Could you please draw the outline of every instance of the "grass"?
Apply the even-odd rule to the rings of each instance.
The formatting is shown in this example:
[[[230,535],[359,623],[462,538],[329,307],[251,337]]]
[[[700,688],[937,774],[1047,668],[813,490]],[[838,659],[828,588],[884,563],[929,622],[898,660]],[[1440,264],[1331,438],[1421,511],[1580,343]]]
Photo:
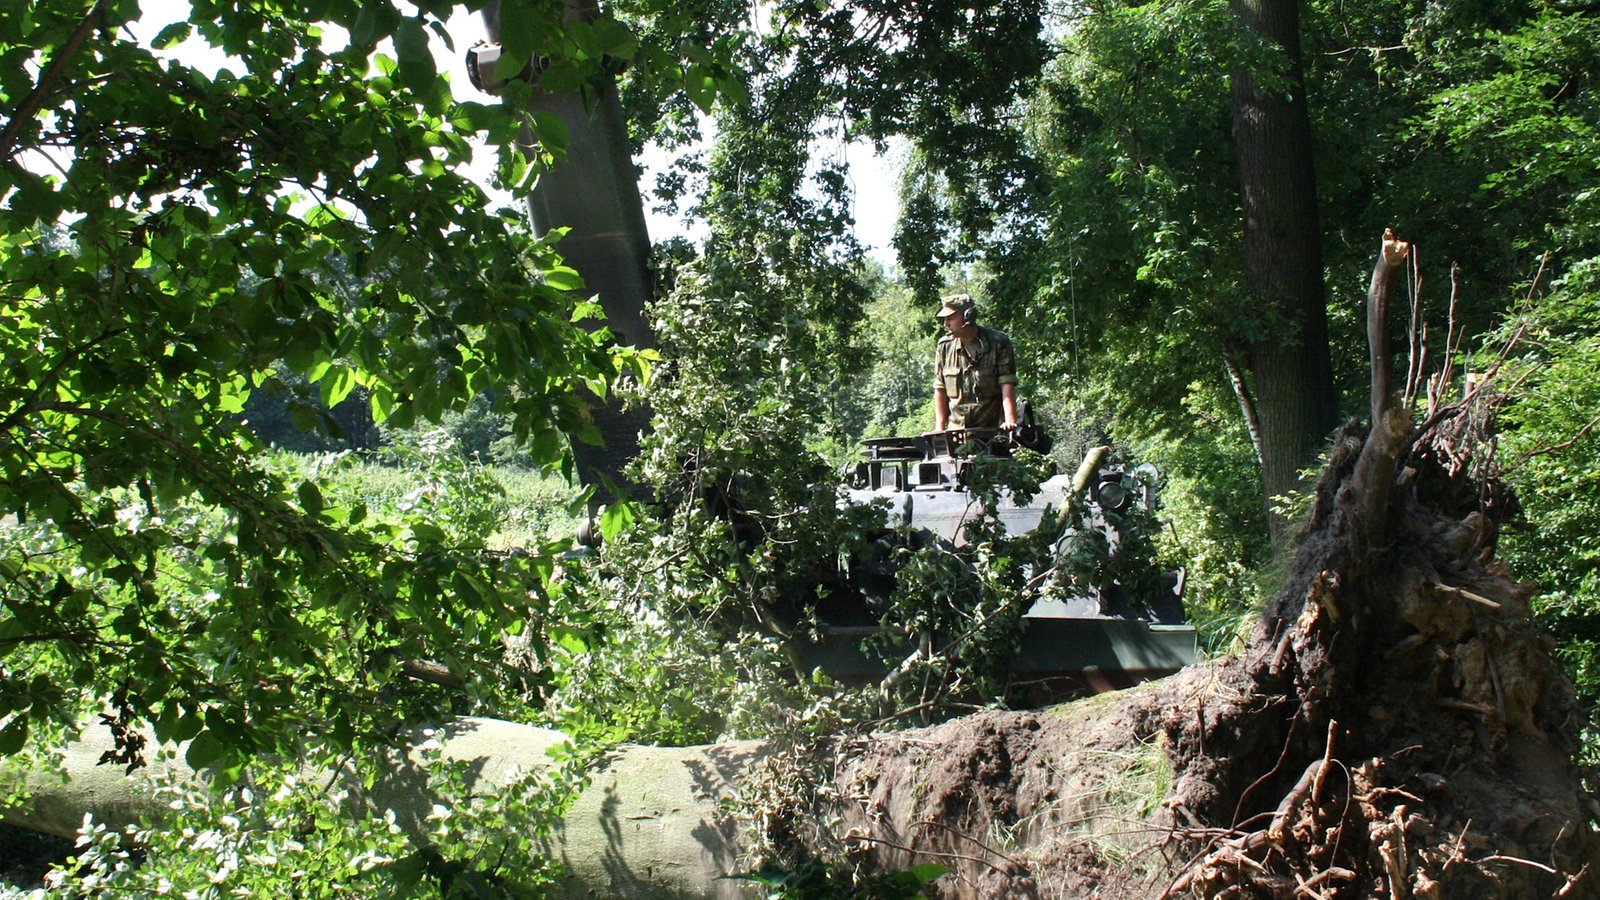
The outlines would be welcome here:
[[[486,543],[493,549],[531,546],[575,536],[582,513],[576,502],[582,490],[563,478],[524,468],[450,460],[433,466],[424,458],[402,457],[397,460],[286,454],[279,464],[304,476],[316,475],[328,480],[325,489],[350,500],[359,500],[372,510],[404,510],[427,504],[456,515],[488,518]]]

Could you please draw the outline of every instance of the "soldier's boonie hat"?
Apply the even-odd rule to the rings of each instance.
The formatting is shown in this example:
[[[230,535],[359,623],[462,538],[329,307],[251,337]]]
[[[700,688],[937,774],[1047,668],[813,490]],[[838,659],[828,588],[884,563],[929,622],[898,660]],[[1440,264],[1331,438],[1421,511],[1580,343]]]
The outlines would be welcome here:
[[[945,297],[941,300],[942,305],[936,317],[942,319],[950,315],[963,312],[975,304],[970,294],[962,294],[956,294]]]

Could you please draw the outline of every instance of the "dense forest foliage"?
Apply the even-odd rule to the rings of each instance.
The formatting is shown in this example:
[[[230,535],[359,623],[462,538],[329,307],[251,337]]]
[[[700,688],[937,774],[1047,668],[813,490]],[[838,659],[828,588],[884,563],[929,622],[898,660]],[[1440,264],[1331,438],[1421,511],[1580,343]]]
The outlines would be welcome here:
[[[562,123],[522,111],[529,87],[461,100],[434,61],[456,3],[194,1],[190,21],[147,34],[132,0],[32,0],[0,9],[0,353],[0,749],[11,772],[48,768],[52,749],[90,721],[124,735],[122,765],[181,741],[191,765],[213,766],[234,794],[174,797],[176,822],[216,838],[198,843],[153,829],[137,867],[112,834],[86,842],[77,890],[149,890],[162,881],[263,889],[295,864],[329,884],[441,890],[469,872],[507,891],[535,890],[548,871],[515,863],[581,767],[467,808],[422,848],[380,822],[339,822],[298,843],[273,842],[296,821],[336,822],[318,792],[279,764],[306,759],[371,767],[409,726],[474,712],[564,729],[576,760],[621,741],[683,743],[923,722],[1003,699],[1010,610],[1044,548],[993,533],[971,544],[977,570],[914,553],[897,588],[893,625],[981,631],[958,659],[936,659],[885,691],[848,691],[789,663],[777,611],[803,610],[837,587],[828,576],[871,530],[832,493],[857,438],[928,428],[934,299],[964,288],[1019,346],[1025,391],[1057,438],[1054,454],[994,475],[1021,485],[1103,443],[1163,472],[1161,562],[1187,568],[1187,601],[1212,651],[1224,651],[1272,588],[1275,544],[1305,499],[1264,487],[1286,463],[1261,418],[1285,393],[1263,354],[1328,361],[1317,385],[1345,420],[1366,410],[1365,282],[1384,227],[1414,242],[1410,322],[1394,323],[1417,405],[1488,377],[1506,396],[1494,466],[1517,488],[1523,524],[1500,538],[1590,709],[1600,694],[1600,477],[1593,464],[1600,399],[1600,15],[1591,4],[1535,1],[1044,3],[615,1],[589,17],[530,0],[501,8],[508,74],[537,57],[540,88],[597,99],[615,78],[635,150],[650,142],[680,155],[646,198],[704,224],[704,237],[657,247],[653,351],[616,346],[554,232],[537,234],[462,173],[473,153],[496,155],[495,186],[519,197],[566,164]],[[1315,176],[1317,316],[1279,300],[1265,275],[1309,258],[1250,251],[1253,184],[1239,157],[1240,83],[1256,98],[1300,97],[1311,141],[1291,162]],[[652,426],[628,475],[648,496],[604,508],[598,550],[567,536],[591,495],[567,479],[594,434],[592,400],[618,396],[646,406]],[[850,174],[836,148],[856,139],[907,146],[895,270],[870,263],[852,232]],[[1245,24],[1253,7],[1298,12],[1297,49]],[[160,54],[188,38],[229,55],[219,71]],[[450,687],[402,676],[415,660],[450,672]],[[1298,443],[1319,447],[1329,429],[1305,426]]]

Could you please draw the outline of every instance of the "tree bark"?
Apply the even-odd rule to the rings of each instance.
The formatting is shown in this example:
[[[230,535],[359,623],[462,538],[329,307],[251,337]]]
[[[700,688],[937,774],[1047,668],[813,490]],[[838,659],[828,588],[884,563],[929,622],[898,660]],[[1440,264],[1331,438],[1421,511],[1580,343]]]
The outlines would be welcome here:
[[[1283,71],[1271,75],[1242,65],[1232,73],[1233,117],[1240,175],[1247,302],[1268,327],[1249,342],[1247,355],[1257,401],[1263,486],[1267,500],[1303,486],[1299,472],[1314,460],[1338,420],[1327,331],[1326,304],[1310,123],[1305,94],[1300,50],[1297,0],[1230,0],[1230,8],[1244,28],[1282,58]],[[1275,537],[1281,535],[1286,523],[1269,515]]]
[[[536,234],[544,235],[557,228],[570,229],[557,246],[565,261],[583,277],[588,291],[597,296],[617,345],[647,349],[656,343],[645,311],[654,289],[648,265],[651,246],[623,111],[614,81],[607,75],[590,97],[579,93],[557,94],[536,89],[527,107],[529,112],[553,114],[565,124],[569,138],[565,157],[537,179],[527,206]],[[573,446],[579,477],[586,483],[606,488],[615,484],[624,495],[635,492],[623,476],[624,467],[637,455],[641,433],[649,427],[650,412],[642,403],[626,409],[615,397],[591,397],[590,412],[603,444]],[[566,0],[566,17],[591,21],[599,14],[598,5],[588,0]],[[483,11],[490,40],[500,40],[499,2],[494,0]],[[524,133],[522,143],[530,158],[541,152],[530,134]]]

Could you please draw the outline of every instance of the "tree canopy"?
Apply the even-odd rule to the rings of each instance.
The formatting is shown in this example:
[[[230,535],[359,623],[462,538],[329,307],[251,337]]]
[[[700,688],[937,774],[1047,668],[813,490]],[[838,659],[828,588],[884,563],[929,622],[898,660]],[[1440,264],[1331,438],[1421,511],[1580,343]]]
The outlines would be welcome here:
[[[456,100],[431,51],[454,4],[321,3],[308,7],[194,4],[190,17],[156,34],[139,34],[137,3],[14,3],[0,13],[0,252],[5,272],[0,504],[16,539],[5,547],[1,750],[18,751],[32,731],[68,727],[111,697],[118,717],[154,723],[158,740],[192,739],[190,759],[238,764],[258,753],[321,743],[334,748],[388,729],[390,687],[399,661],[431,657],[465,672],[495,672],[501,634],[523,620],[549,566],[543,551],[513,558],[473,543],[436,508],[390,518],[272,467],[244,409],[251,393],[294,390],[285,377],[298,376],[331,408],[360,388],[376,421],[405,427],[490,396],[541,467],[566,466],[568,438],[591,434],[576,388],[605,393],[621,372],[640,374],[640,363],[580,326],[596,309],[547,241],[530,238],[518,212],[495,208],[461,170],[479,141],[498,148],[500,182],[523,187],[539,170],[510,149],[524,121],[509,105]],[[522,3],[520,40],[570,48],[586,35]],[[221,69],[205,72],[159,52],[192,37],[229,54]],[[338,422],[306,405],[306,427],[337,430]],[[560,132],[542,133],[551,157],[560,154]]]
[[[1190,602],[1220,616],[1248,617],[1265,554],[1267,504],[1249,405],[1263,387],[1247,351],[1308,338],[1294,309],[1260,304],[1249,260],[1231,80],[1247,74],[1261,100],[1292,93],[1294,60],[1216,1],[957,4],[948,0],[748,3],[624,0],[571,17],[568,3],[505,0],[498,75],[535,74],[497,99],[458,100],[431,49],[448,43],[449,2],[193,3],[188,20],[145,35],[133,0],[26,0],[0,8],[0,347],[8,374],[0,400],[0,754],[43,748],[101,711],[132,763],[139,723],[231,776],[262,756],[343,751],[428,716],[537,703],[544,720],[588,739],[689,741],[751,731],[828,727],[862,711],[784,662],[776,637],[830,591],[817,574],[859,548],[860,522],[834,508],[830,471],[860,429],[913,423],[928,386],[917,341],[932,343],[931,298],[959,282],[1017,342],[1034,402],[1073,446],[1110,441],[1165,471],[1172,524],[1162,551],[1191,569]],[[1594,471],[1593,332],[1600,168],[1600,16],[1583,4],[1304,0],[1297,29],[1316,189],[1318,271],[1295,273],[1327,285],[1328,384],[1341,418],[1365,415],[1368,383],[1360,307],[1374,236],[1390,225],[1413,243],[1417,381],[1454,366],[1514,374],[1503,463],[1530,491],[1524,510],[1561,541],[1505,532],[1511,558],[1551,585],[1546,611],[1589,698],[1597,688]],[[634,471],[663,504],[611,508],[603,550],[487,544],[486,507],[465,501],[482,474],[458,464],[430,474],[407,502],[380,508],[319,478],[266,447],[260,401],[285,395],[298,427],[332,435],[363,420],[330,412],[355,398],[386,429],[492,412],[538,468],[569,473],[573,442],[596,437],[587,401],[641,380],[656,415]],[[705,223],[705,239],[657,248],[659,364],[613,345],[586,275],[561,257],[561,227],[539,235],[462,174],[473,153],[495,153],[497,184],[519,197],[566,161],[569,127],[526,103],[536,88],[592,104],[617,81],[632,150],[651,140],[685,151],[653,195]],[[923,598],[903,596],[891,624],[985,619],[1019,592],[1032,557],[994,537],[959,559],[920,558]],[[906,139],[898,272],[874,271],[852,235],[850,174],[829,147]],[[399,680],[404,662],[436,662],[465,680],[458,696]],[[228,54],[215,72],[162,53],[188,38]],[[981,651],[1000,654],[1010,633],[998,629]]]

